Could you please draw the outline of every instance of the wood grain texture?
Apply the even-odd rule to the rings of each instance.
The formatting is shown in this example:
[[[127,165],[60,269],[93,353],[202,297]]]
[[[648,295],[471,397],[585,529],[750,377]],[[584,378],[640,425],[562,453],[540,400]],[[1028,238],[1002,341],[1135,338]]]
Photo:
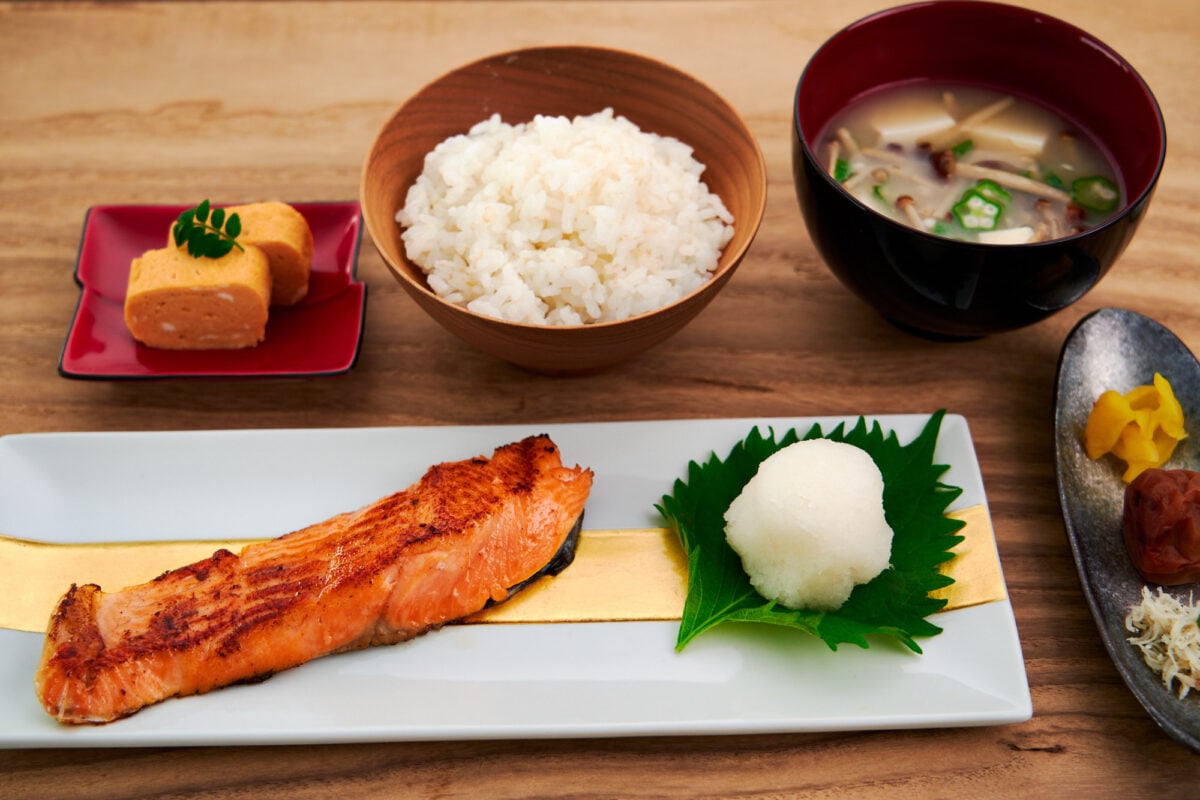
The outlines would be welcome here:
[[[1200,14],[1192,0],[1099,3],[1089,0],[1025,2],[1093,32],[1132,62],[1156,93],[1166,116],[1169,145],[1165,172],[1139,235],[1111,274],[1078,305],[1034,327],[992,338],[949,345],[900,334],[840,287],[819,261],[801,221],[791,184],[789,130],[794,85],[811,52],[834,30],[886,4],[875,0],[672,2],[153,3],[0,4],[0,432],[486,424],[707,417],[927,412],[942,406],[966,416],[975,440],[1031,682],[1035,717],[1020,725],[965,729],[746,737],[433,743],[323,747],[1,751],[0,796],[6,797],[665,797],[1001,798],[1059,796],[1178,796],[1200,776],[1200,760],[1161,734],[1117,678],[1086,609],[1061,523],[1054,489],[1051,406],[1057,353],[1070,327],[1092,308],[1116,304],[1151,315],[1200,350],[1200,193],[1200,112],[1194,94]],[[636,360],[603,374],[565,379],[533,375],[470,350],[420,312],[365,242],[357,273],[370,288],[364,349],[355,370],[339,378],[261,382],[91,382],[60,379],[55,366],[77,297],[71,275],[84,213],[91,204],[283,198],[297,202],[354,199],[363,159],[378,128],[397,105],[437,75],[492,52],[562,42],[619,47],[665,61],[698,76],[738,108],[760,142],[768,167],[768,206],[758,237],[727,289],[680,334]]]

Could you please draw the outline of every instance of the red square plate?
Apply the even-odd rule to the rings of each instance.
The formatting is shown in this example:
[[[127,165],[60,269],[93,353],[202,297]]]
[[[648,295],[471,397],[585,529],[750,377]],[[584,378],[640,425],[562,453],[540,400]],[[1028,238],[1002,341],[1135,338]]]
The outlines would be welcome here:
[[[124,324],[124,303],[131,260],[148,250],[165,246],[173,220],[188,206],[144,205],[111,205],[91,207],[86,215],[74,276],[82,291],[59,361],[59,373],[65,377],[90,379],[223,378],[248,378],[333,375],[350,371],[359,355],[365,314],[366,285],[354,279],[362,227],[358,202],[292,204],[308,221],[315,241],[308,296],[295,306],[271,308],[265,339],[258,347],[238,350],[179,351],[149,348],[135,341]]]

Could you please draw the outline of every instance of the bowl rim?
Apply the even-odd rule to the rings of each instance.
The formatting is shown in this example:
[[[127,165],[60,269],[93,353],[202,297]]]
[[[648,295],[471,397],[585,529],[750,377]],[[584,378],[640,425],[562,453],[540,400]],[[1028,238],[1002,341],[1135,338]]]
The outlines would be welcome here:
[[[1155,191],[1165,166],[1167,143],[1165,119],[1160,105],[1150,86],[1132,64],[1103,41],[1078,26],[1039,10],[990,0],[920,0],[873,12],[843,26],[832,34],[813,52],[802,71],[793,95],[791,111],[793,134],[801,147],[805,158],[820,175],[821,179],[856,207],[885,222],[887,226],[931,242],[968,251],[992,251],[998,248],[1016,251],[1024,249],[1035,250],[1049,248],[1090,236],[1119,224],[1135,209],[1142,207]],[[1062,27],[1121,66],[1134,80],[1144,93],[1154,114],[1159,140],[1159,154],[1150,178],[1136,197],[1127,199],[1119,211],[1100,223],[1079,232],[1038,242],[1014,243],[989,243],[969,241],[940,235],[904,224],[866,205],[837,182],[821,164],[803,132],[800,111],[800,95],[810,68],[819,55],[849,31],[888,17],[921,11],[934,6],[953,6],[957,8],[1024,15],[1031,22],[1043,20]]]
[[[390,113],[373,138],[360,171],[359,198],[364,223],[373,245],[392,274],[401,280],[403,286],[417,292],[452,313],[468,316],[482,322],[530,331],[599,331],[658,316],[690,301],[709,290],[719,281],[724,281],[743,259],[755,240],[766,210],[768,183],[766,164],[761,145],[737,108],[711,86],[694,75],[659,59],[639,53],[614,47],[582,44],[547,44],[495,51],[447,70],[423,84]],[[417,98],[451,76],[499,60],[531,53],[596,53],[636,60],[673,74],[695,85],[717,102],[723,111],[744,134],[752,149],[755,182],[751,189],[755,200],[752,224],[739,251],[735,251],[724,266],[719,264],[728,254],[722,247],[717,266],[702,284],[671,302],[645,312],[615,320],[571,325],[552,325],[513,321],[480,313],[441,297],[425,284],[417,281],[395,267],[376,241],[375,227],[365,199],[368,175],[382,136]],[[390,224],[398,224],[392,214]],[[688,142],[680,139],[683,144],[691,146]],[[735,226],[743,221],[735,219]]]

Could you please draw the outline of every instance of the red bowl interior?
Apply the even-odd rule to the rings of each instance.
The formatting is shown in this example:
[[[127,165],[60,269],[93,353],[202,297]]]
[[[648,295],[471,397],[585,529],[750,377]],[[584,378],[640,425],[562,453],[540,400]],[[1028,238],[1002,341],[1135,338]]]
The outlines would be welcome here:
[[[1150,90],[1132,66],[1102,42],[1076,27],[1037,11],[1002,4],[969,0],[937,0],[889,9],[863,19],[838,32],[815,53],[801,77],[796,96],[797,124],[807,147],[814,148],[823,129],[846,106],[867,93],[898,83],[929,80],[980,85],[1028,97],[1061,113],[1100,143],[1116,164],[1124,182],[1127,203],[1133,203],[1153,187],[1165,155],[1165,130],[1161,112]]]

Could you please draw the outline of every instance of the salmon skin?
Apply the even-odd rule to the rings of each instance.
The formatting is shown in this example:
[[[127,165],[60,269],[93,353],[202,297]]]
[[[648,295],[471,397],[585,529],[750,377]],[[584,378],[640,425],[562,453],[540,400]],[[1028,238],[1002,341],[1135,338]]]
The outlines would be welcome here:
[[[38,697],[48,714],[65,723],[101,723],[118,719],[164,699],[202,693],[231,684],[255,681],[328,654],[406,640],[503,601],[541,575],[558,571],[569,565],[593,477],[590,469],[563,467],[557,445],[542,434],[498,448],[493,455],[432,466],[415,485],[359,509],[266,542],[248,545],[239,555],[222,549],[207,559],[168,572],[147,583],[108,593],[94,584],[71,586],[52,615],[34,683]]]

